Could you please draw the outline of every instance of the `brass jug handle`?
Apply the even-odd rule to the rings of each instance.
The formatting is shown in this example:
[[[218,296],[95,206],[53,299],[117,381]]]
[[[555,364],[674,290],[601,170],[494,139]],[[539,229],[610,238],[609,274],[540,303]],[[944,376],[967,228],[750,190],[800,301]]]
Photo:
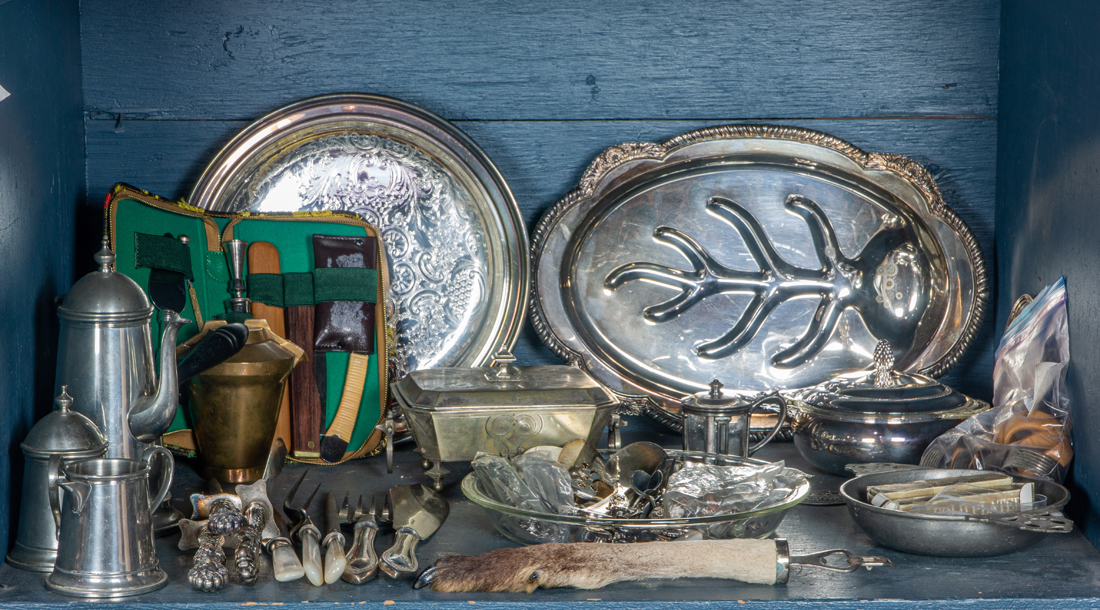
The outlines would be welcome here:
[[[143,453],[142,460],[151,468],[151,459],[154,454],[160,454],[164,456],[162,472],[160,479],[160,487],[155,496],[149,503],[149,507],[152,511],[163,502],[168,492],[173,479],[174,463],[174,458],[170,451],[163,447],[154,445],[147,447]]]
[[[61,518],[60,482],[63,477],[61,470],[63,463],[63,459],[61,455],[54,454],[49,457],[47,468],[48,480],[48,495],[55,526],[55,538],[59,539]]]
[[[760,406],[770,403],[776,404],[780,410],[777,423],[761,441],[748,447],[747,456],[751,456],[757,451],[773,439],[780,430],[786,420],[787,414],[787,402],[783,397],[777,394],[771,394],[760,399],[753,403],[750,409],[750,416],[749,421],[751,426],[751,412],[756,410]],[[748,425],[745,431],[747,437],[748,429]]]

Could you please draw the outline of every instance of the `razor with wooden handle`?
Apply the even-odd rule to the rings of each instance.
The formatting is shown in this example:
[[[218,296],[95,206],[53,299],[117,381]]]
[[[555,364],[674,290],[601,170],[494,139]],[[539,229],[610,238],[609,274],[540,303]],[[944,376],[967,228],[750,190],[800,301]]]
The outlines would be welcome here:
[[[779,585],[788,583],[791,565],[803,565],[851,573],[861,567],[895,567],[888,558],[873,556],[859,556],[844,550],[832,550],[801,556],[791,555],[786,539],[732,539],[728,540],[679,541],[624,544],[577,543],[550,543],[518,548],[501,549],[480,555],[443,557],[421,574],[414,586],[418,589],[429,585],[434,592],[532,592],[539,588],[571,587],[581,589],[597,589],[616,582],[654,579],[707,578],[730,579],[753,584]]]
[[[375,352],[375,304],[369,302],[338,301],[317,303],[315,307],[314,336],[314,349],[319,355],[325,351],[348,352],[350,357],[341,399],[336,414],[321,438],[320,458],[330,463],[339,462],[345,454],[357,419],[370,362],[369,355]],[[317,269],[343,268],[378,269],[378,248],[376,238],[365,236],[347,236],[313,235],[314,264]]]

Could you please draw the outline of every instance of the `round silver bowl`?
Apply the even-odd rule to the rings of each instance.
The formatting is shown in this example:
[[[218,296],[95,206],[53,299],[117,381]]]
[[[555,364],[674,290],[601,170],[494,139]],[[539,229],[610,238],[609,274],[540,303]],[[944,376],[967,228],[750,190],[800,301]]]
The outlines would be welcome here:
[[[700,517],[635,519],[556,514],[527,510],[496,502],[482,491],[474,473],[467,475],[461,483],[462,492],[467,498],[486,509],[496,529],[508,539],[523,545],[550,542],[578,542],[589,541],[634,542],[675,539],[685,536],[695,539],[764,538],[773,534],[789,510],[804,500],[810,491],[810,484],[804,473],[787,467],[783,472],[797,479],[790,494],[780,502],[746,512]],[[670,457],[696,462],[707,460],[719,465],[767,464],[758,459],[669,450]]]
[[[1000,555],[1018,551],[1036,543],[1049,533],[1069,533],[1073,524],[1060,517],[1059,511],[1070,499],[1069,491],[1059,484],[1047,481],[1035,481],[1036,493],[1047,497],[1046,507],[1019,512],[1019,518],[1013,522],[994,522],[973,516],[921,515],[876,507],[865,501],[867,486],[955,477],[976,473],[972,470],[942,469],[910,469],[862,475],[846,482],[839,488],[852,518],[865,533],[881,545],[908,553],[946,557],[983,557]],[[1053,516],[1061,526],[1053,529],[1047,520]],[[1024,482],[1029,480],[1017,477],[1018,481]]]
[[[792,426],[794,444],[802,456],[813,466],[839,476],[850,476],[844,466],[854,463],[885,463],[918,464],[924,451],[934,439],[974,415],[989,409],[990,404],[964,396],[965,402],[955,408],[932,412],[869,412],[849,411],[813,405],[802,401],[790,401],[794,413]]]

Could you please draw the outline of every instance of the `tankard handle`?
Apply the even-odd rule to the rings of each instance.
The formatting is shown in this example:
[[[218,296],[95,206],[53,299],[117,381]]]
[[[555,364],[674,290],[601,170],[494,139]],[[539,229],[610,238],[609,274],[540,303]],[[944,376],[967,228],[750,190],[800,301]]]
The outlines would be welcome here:
[[[47,466],[48,486],[48,495],[55,526],[55,538],[59,539],[61,518],[60,481],[62,477],[61,469],[63,465],[63,459],[61,455],[54,454],[49,457]]]
[[[166,448],[159,446],[148,446],[141,457],[143,462],[152,467],[151,460],[154,454],[160,454],[164,456],[162,472],[160,478],[160,487],[155,496],[149,503],[149,508],[153,510],[162,503],[168,492],[173,479],[174,463],[173,455]]]
[[[787,415],[787,403],[784,398],[777,394],[771,394],[754,402],[750,410],[750,423],[751,421],[751,413],[759,407],[768,404],[774,404],[778,406],[780,410],[778,420],[776,424],[762,440],[748,448],[747,454],[750,456],[773,439],[785,422]]]

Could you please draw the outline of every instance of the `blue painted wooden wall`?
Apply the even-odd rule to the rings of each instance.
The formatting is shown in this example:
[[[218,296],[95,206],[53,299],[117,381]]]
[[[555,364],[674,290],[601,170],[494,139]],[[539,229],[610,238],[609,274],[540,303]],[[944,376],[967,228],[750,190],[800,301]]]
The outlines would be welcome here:
[[[1100,232],[1100,115],[1097,102],[1100,97],[1100,41],[1095,34],[1100,23],[1100,5],[1090,0],[1070,0],[1054,3],[1035,3],[1012,0],[1003,7],[999,141],[997,193],[998,318],[1003,320],[1017,295],[1036,292],[1062,275],[1067,278],[1071,362],[1068,381],[1074,421],[1075,460],[1072,473],[1075,516],[1094,545],[1100,545],[1100,421],[1100,353],[1097,349],[1100,339],[1100,248],[1096,239]]]
[[[23,463],[19,445],[35,419],[47,413],[51,405],[58,335],[53,297],[66,291],[72,280],[74,219],[84,197],[84,159],[78,4],[68,0],[0,0],[0,85],[12,94],[0,103],[0,297],[0,558],[14,537]]]
[[[692,2],[562,0],[554,3],[477,0],[467,2],[242,0],[181,2],[101,0],[81,4],[89,196],[96,202],[110,185],[120,179],[172,198],[186,196],[208,159],[247,122],[296,99],[327,92],[362,91],[406,99],[452,120],[486,150],[512,186],[529,226],[577,181],[587,164],[604,148],[628,140],[659,140],[706,125],[755,120],[811,127],[846,139],[867,150],[907,154],[927,165],[938,178],[948,203],[971,225],[992,264],[998,66],[999,4],[997,0],[893,0],[869,4],[764,0]],[[990,394],[992,326],[989,322],[972,352],[947,380],[980,397]],[[556,361],[528,329],[517,351],[525,362]]]

